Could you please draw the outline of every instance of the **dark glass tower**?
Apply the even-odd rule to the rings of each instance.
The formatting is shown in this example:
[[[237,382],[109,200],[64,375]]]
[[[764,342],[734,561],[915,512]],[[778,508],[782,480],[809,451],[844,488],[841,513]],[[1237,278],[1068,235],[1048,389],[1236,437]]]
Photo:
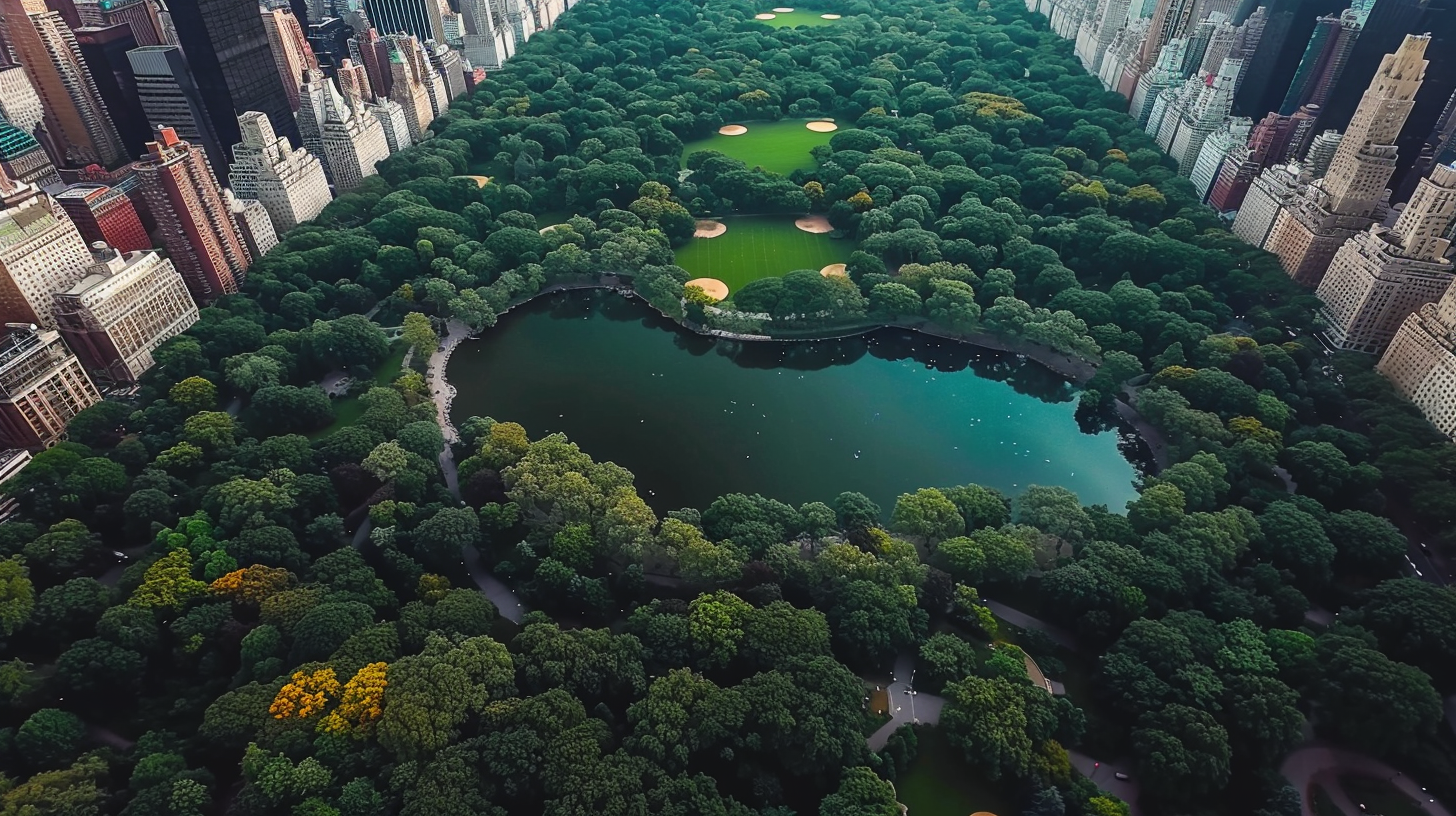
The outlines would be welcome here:
[[[168,4],[175,27],[220,142],[229,146],[242,141],[236,116],[245,111],[260,111],[267,115],[276,133],[287,136],[295,146],[301,145],[301,137],[271,51],[269,42],[256,3],[233,0],[191,0]]]
[[[1397,50],[1406,34],[1423,32],[1419,26],[1422,10],[1420,0],[1376,0],[1351,53],[1340,81],[1336,83],[1323,109],[1319,124],[1320,128],[1345,130],[1364,92],[1385,56]],[[1438,46],[1434,41],[1427,50],[1427,59],[1433,58]]]
[[[1303,58],[1308,43],[1319,19],[1327,15],[1337,15],[1346,5],[1340,0],[1272,0],[1268,5],[1268,20],[1263,34],[1245,73],[1245,78],[1235,97],[1232,113],[1258,120],[1268,113],[1279,110]],[[1366,84],[1375,71],[1373,66],[1365,76]],[[1355,95],[1357,99],[1364,89],[1363,85]]]

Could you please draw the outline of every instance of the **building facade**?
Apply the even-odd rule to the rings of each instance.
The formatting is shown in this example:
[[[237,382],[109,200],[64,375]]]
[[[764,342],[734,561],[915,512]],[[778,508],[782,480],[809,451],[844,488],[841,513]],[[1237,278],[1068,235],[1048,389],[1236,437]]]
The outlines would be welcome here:
[[[127,54],[136,81],[139,100],[152,131],[162,127],[171,127],[179,138],[204,151],[215,175],[226,174],[228,158],[224,145],[220,142],[205,101],[181,49],[174,45],[140,47]]]
[[[1391,382],[1395,389],[1412,402],[1439,431],[1452,439],[1456,439],[1456,287],[1447,289],[1438,303],[1424,305],[1404,320],[1376,369]]]
[[[155,364],[151,353],[166,340],[186,330],[198,320],[198,309],[172,263],[154,251],[134,252],[125,256],[99,243],[93,249],[95,259],[83,278],[70,289],[55,295],[53,308],[58,330],[95,382],[110,383],[134,382]]]
[[[97,183],[81,183],[70,187],[55,196],[56,201],[68,215],[88,245],[102,242],[124,254],[151,248],[150,240],[131,199],[120,189]]]
[[[260,14],[271,48],[275,65],[292,110],[296,112],[299,107],[299,87],[306,71],[319,69],[319,64],[298,20],[287,8],[260,8]]]
[[[0,257],[0,323],[36,324],[47,329],[55,328],[50,306],[51,294],[69,288],[81,275],[81,269],[89,262],[90,254],[78,230],[56,202],[33,185],[20,184],[0,175]]]
[[[248,111],[238,117],[243,139],[233,147],[234,160],[230,176],[230,187],[239,198],[260,200],[269,215],[278,234],[317,216],[332,199],[320,159],[303,148],[292,148],[286,139],[275,135],[268,117],[260,112]]]
[[[33,86],[44,105],[46,126],[61,153],[54,159],[73,168],[96,162],[112,168],[126,159],[123,145],[72,32],[59,13],[48,10],[42,0],[0,0],[0,12],[5,18],[8,37],[16,57],[27,72]]]
[[[101,395],[76,356],[72,354],[56,331],[13,329],[0,342],[0,444],[10,447],[33,449],[49,447],[61,437],[69,420],[82,410],[100,401]]]
[[[180,139],[171,128],[160,128],[155,141],[148,144],[149,155],[137,163],[135,171],[169,257],[183,277],[197,302],[206,304],[225,294],[235,293],[253,259],[237,230],[218,184],[201,150]]]
[[[234,196],[231,190],[225,190],[224,194],[230,217],[248,249],[254,258],[260,258],[279,243],[271,218],[261,203],[254,199],[240,199]]]
[[[0,167],[7,176],[20,182],[34,184],[42,188],[60,184],[62,180],[48,154],[34,136],[7,122],[0,122]]]

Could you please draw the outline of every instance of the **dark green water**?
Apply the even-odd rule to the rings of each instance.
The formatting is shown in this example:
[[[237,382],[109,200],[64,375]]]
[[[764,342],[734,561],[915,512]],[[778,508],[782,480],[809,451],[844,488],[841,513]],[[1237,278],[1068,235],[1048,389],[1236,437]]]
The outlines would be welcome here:
[[[581,292],[547,297],[516,309],[476,341],[464,343],[452,356],[447,375],[458,391],[452,410],[457,424],[473,414],[520,422],[533,438],[561,430],[596,460],[611,460],[635,473],[640,493],[656,510],[704,506],[728,492],[756,492],[796,505],[853,490],[867,494],[888,512],[899,494],[921,487],[979,483],[1014,494],[1031,484],[1063,485],[1077,492],[1086,504],[1103,503],[1118,511],[1132,497],[1135,471],[1121,450],[1135,451],[1137,443],[1112,431],[1083,433],[1075,417],[1075,387],[1033,362],[899,330],[884,330],[856,339],[807,343],[745,343],[708,339],[681,329],[644,305],[606,292]]]

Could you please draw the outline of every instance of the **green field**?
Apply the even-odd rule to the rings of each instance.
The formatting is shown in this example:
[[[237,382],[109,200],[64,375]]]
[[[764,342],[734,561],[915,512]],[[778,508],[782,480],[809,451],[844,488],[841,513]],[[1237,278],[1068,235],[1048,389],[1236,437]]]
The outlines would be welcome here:
[[[744,122],[749,132],[740,136],[724,136],[716,133],[705,139],[696,140],[685,144],[683,155],[683,167],[690,153],[703,150],[714,150],[744,162],[751,167],[757,166],[769,171],[786,175],[797,169],[810,170],[816,165],[809,151],[816,146],[828,143],[833,133],[821,133],[809,130],[804,126],[808,120],[787,120],[775,122]]]
[[[819,14],[826,13],[819,10],[807,9],[785,5],[796,9],[791,13],[778,13],[774,20],[758,21],[773,27],[778,28],[804,26],[824,26],[833,24],[839,21],[826,20],[821,18]],[[769,8],[768,13],[773,13]]]
[[[855,245],[853,241],[803,232],[794,225],[794,215],[740,216],[722,219],[729,229],[723,236],[709,239],[695,238],[677,250],[675,263],[695,277],[717,278],[728,285],[730,294],[752,281],[767,277],[779,276],[798,269],[819,270],[830,264],[846,262]]]
[[[909,816],[964,816],[981,810],[1003,815],[1017,812],[1006,792],[986,778],[982,772],[967,765],[937,728],[923,728],[919,730],[918,755],[903,775],[895,783],[898,800],[908,807]]]
[[[311,439],[315,440],[325,438],[357,421],[364,411],[364,407],[357,396],[348,396],[334,400],[333,404],[335,416],[334,422],[328,426],[307,435]],[[373,378],[374,385],[387,386],[400,376],[403,361],[408,345],[402,341],[394,341],[388,355]]]

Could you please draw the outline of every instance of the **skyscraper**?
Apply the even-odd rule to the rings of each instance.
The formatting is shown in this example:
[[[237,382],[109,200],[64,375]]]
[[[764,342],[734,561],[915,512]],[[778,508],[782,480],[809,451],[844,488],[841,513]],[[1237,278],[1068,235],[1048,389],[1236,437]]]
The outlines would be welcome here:
[[[0,14],[4,15],[11,45],[45,106],[47,127],[61,152],[56,158],[61,164],[78,167],[94,162],[114,167],[125,159],[124,147],[72,33],[58,13],[46,9],[42,0],[0,0]]]
[[[301,90],[300,128],[307,148],[322,160],[330,181],[340,194],[355,188],[367,177],[376,174],[376,163],[388,157],[389,150],[383,126],[375,115],[355,99],[339,93],[332,81],[318,72],[311,72]]]
[[[1313,178],[1319,178],[1325,175],[1342,139],[1342,135],[1337,130],[1326,130],[1315,137],[1302,163],[1306,172]]]
[[[134,204],[122,190],[99,183],[79,183],[55,195],[56,201],[72,220],[83,239],[89,244],[105,243],[121,252],[130,252],[149,249],[151,244]]]
[[[259,200],[268,212],[276,233],[282,234],[298,224],[316,217],[332,199],[320,159],[303,148],[292,148],[286,139],[276,136],[267,117],[260,112],[248,111],[238,117],[243,140],[233,147],[234,160],[230,176],[230,187],[239,198]]]
[[[431,100],[434,93],[433,82],[434,72],[416,39],[407,35],[390,35],[385,38],[389,45],[390,57],[389,67],[391,75],[389,98],[399,104],[404,114],[411,142],[417,141],[434,118],[435,110]]]
[[[299,107],[298,90],[306,70],[317,70],[319,66],[312,49],[307,40],[297,18],[288,9],[259,9],[271,48],[275,65],[292,110],[296,113]]]
[[[1342,73],[1360,32],[1360,27],[1356,13],[1347,10],[1338,16],[1319,17],[1300,63],[1279,110],[1281,114],[1290,115],[1306,104],[1323,105],[1331,89]]]
[[[408,118],[400,104],[389,98],[380,97],[365,107],[378,118],[383,128],[388,148],[391,153],[399,152],[413,144]]]
[[[33,331],[13,328],[0,342],[0,444],[9,447],[35,449],[48,447],[61,437],[69,420],[82,410],[100,401],[101,396],[75,355],[71,353],[57,332],[51,330]]]
[[[1349,238],[1381,220],[1386,200],[1386,187],[1397,165],[1395,140],[1404,125],[1421,82],[1429,36],[1407,35],[1397,52],[1387,56],[1362,97],[1359,107],[1333,156],[1325,177],[1303,186],[1298,194],[1284,205],[1263,247],[1277,255],[1287,274],[1304,284],[1318,285],[1338,247]]]
[[[77,44],[89,68],[102,99],[108,100],[108,109],[129,159],[140,155],[149,136],[150,128],[140,105],[135,82],[126,53],[137,46],[128,24],[119,23],[103,27],[82,27],[74,31]]]
[[[221,144],[230,145],[242,140],[235,116],[242,111],[261,111],[267,115],[277,133],[297,142],[299,136],[291,105],[273,58],[273,53],[256,3],[233,0],[190,0],[170,3],[169,8],[179,39]]]
[[[82,27],[105,27],[124,23],[128,26],[138,46],[163,45],[160,19],[155,6],[150,0],[76,0],[75,7]]]
[[[253,259],[239,236],[217,182],[200,150],[181,140],[172,128],[159,128],[156,140],[148,144],[148,156],[136,164],[136,172],[151,212],[158,223],[158,231],[169,256],[199,303],[206,304],[225,294],[235,293]]]
[[[7,122],[0,121],[0,169],[11,178],[22,183],[29,183],[43,188],[63,182],[49,156],[34,136]]]
[[[1319,18],[1323,15],[1337,14],[1344,6],[1343,0],[1269,0],[1267,15],[1258,44],[1247,65],[1246,76],[1235,98],[1234,113],[1257,119],[1279,108],[1302,59],[1304,51]]]
[[[141,107],[154,134],[159,127],[171,127],[181,140],[204,150],[215,175],[225,174],[228,167],[228,154],[218,139],[217,131],[182,50],[174,45],[141,47],[127,53],[136,83]]]
[[[1385,348],[1405,318],[1421,306],[1436,301],[1452,283],[1452,263],[1443,257],[1450,244],[1443,236],[1456,214],[1456,166],[1438,165],[1430,177],[1421,181],[1412,199],[1390,230],[1375,226],[1352,237],[1339,248],[1316,293],[1324,305],[1321,313],[1328,324],[1327,337],[1336,348],[1375,354]]]
[[[489,0],[461,0],[462,22],[465,30],[462,39],[462,50],[464,55],[472,64],[490,69],[497,69],[514,53],[515,41],[509,27],[499,12]],[[1127,0],[1108,0],[1111,5],[1122,4],[1122,20],[1125,21]],[[1106,36],[1109,42],[1114,32],[1108,29]]]
[[[32,135],[42,125],[45,114],[44,107],[25,69],[18,65],[0,65],[0,113],[7,121]]]
[[[47,328],[55,328],[50,306],[52,293],[69,288],[80,276],[80,268],[88,262],[90,253],[75,226],[56,202],[33,185],[21,184],[0,174],[0,274],[0,322],[34,323]]]
[[[445,35],[439,0],[366,0],[365,9],[374,27],[383,34],[409,34],[422,41],[429,40],[444,41]]]
[[[95,382],[134,382],[155,364],[151,353],[166,340],[182,332],[198,320],[198,309],[172,262],[153,250],[123,254],[101,242],[93,247],[93,261],[85,270],[85,276],[66,292],[56,293],[53,307],[58,329]]]

